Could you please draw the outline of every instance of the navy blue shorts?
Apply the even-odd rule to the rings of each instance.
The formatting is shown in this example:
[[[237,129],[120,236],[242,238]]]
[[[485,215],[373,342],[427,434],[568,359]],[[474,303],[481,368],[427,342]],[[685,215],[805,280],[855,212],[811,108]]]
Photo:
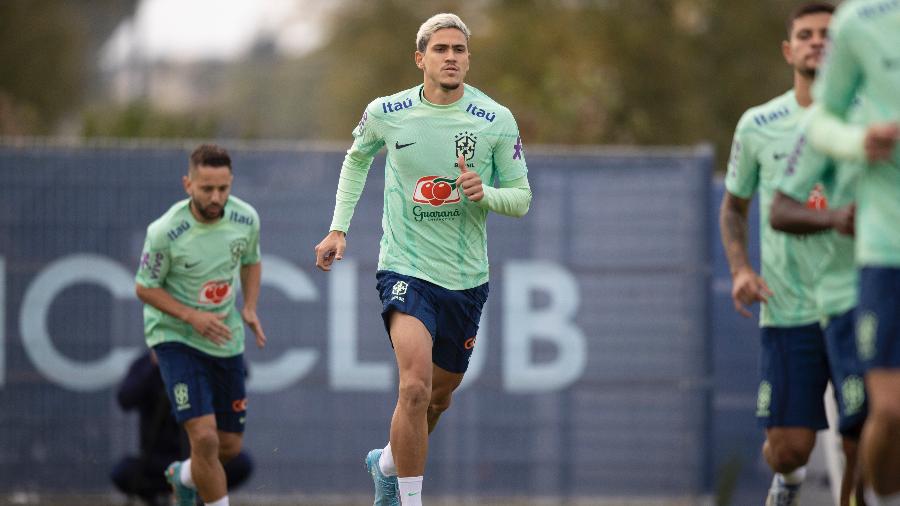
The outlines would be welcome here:
[[[857,315],[856,338],[859,357],[866,371],[873,368],[900,368],[900,268],[865,267],[860,270],[860,298]]]
[[[820,431],[828,426],[823,397],[829,380],[830,373],[824,333],[818,323],[795,327],[762,327],[761,334],[760,384],[758,394],[756,415],[759,425],[766,428],[781,427],[804,427]]]
[[[839,432],[846,437],[858,438],[867,415],[867,399],[863,377],[864,373],[863,365],[858,358],[854,330],[856,312],[852,309],[829,319],[825,332],[829,361],[832,373],[831,379],[839,410]]]
[[[246,372],[242,354],[230,357],[214,357],[184,344],[175,342],[167,342],[154,346],[162,376],[174,415],[178,423],[209,414],[214,414],[218,430],[237,433],[243,433],[246,414],[246,403],[245,382]]]
[[[472,352],[474,348],[482,310],[488,296],[488,283],[470,289],[460,290],[450,290],[421,279],[388,271],[379,271],[376,275],[378,291],[383,305],[382,317],[390,338],[389,320],[391,311],[397,311],[414,317],[421,321],[433,338],[432,360],[435,365],[453,373],[464,373],[467,369]]]

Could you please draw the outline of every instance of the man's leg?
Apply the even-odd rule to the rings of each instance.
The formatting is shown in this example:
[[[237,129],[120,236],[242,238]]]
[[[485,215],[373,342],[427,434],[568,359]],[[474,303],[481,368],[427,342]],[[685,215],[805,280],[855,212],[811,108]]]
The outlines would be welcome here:
[[[432,337],[420,320],[407,314],[394,311],[390,318],[390,333],[397,361],[399,373],[399,390],[398,401],[392,418],[390,434],[391,445],[399,477],[423,476],[428,448],[428,432],[427,413],[431,398],[432,378]]]
[[[448,409],[451,403],[452,394],[462,381],[465,373],[453,373],[445,370],[439,366],[433,365],[431,400],[427,412],[427,423],[429,435],[433,432],[442,413]],[[379,466],[382,473],[386,476],[397,476],[397,470],[390,443],[383,450],[379,459]]]
[[[428,434],[432,433],[442,413],[450,407],[452,394],[461,383],[464,377],[464,373],[453,373],[435,365],[433,367],[431,398],[427,413]]]
[[[842,436],[842,444],[845,460],[844,472],[842,477],[840,499],[840,506],[850,506],[852,497],[857,489],[858,476],[859,476],[857,463],[858,459],[858,446],[859,442],[857,438],[846,436]]]
[[[419,319],[394,310],[390,316],[390,333],[397,361],[399,373],[399,388],[398,401],[392,418],[390,434],[390,443],[397,469],[398,492],[402,506],[421,505],[422,484],[428,448],[428,425],[427,414],[431,399],[432,377],[432,338],[430,333]]]
[[[766,429],[766,441],[763,447],[764,458],[775,473],[766,501],[767,505],[796,505],[806,472],[805,465],[814,446],[816,430],[827,427],[823,396],[829,380],[830,372],[825,337],[818,322],[794,327],[766,327],[762,329],[761,381],[757,405],[757,418]]]
[[[763,447],[763,454],[768,464],[774,472],[788,475],[806,464],[814,446],[816,437],[814,430],[803,427],[774,427],[766,431],[767,438]]]
[[[254,465],[253,460],[247,451],[241,450],[239,454],[234,458],[222,463],[225,470],[228,489],[232,491],[239,487],[247,481],[253,472]]]
[[[900,371],[893,369],[872,369],[866,375],[866,383],[870,400],[869,415],[863,430],[861,449],[864,472],[875,493],[880,496],[890,496],[900,494],[900,394]]]
[[[210,414],[188,420],[184,424],[191,445],[190,468],[190,475],[202,500],[206,503],[212,503],[227,495],[227,488],[224,470],[219,459],[219,436],[216,426],[215,416]]]

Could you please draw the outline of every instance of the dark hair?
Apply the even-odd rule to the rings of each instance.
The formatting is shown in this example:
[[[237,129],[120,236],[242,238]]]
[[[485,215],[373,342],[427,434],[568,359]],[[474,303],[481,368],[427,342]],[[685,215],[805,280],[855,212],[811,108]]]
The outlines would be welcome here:
[[[825,2],[811,2],[799,6],[792,11],[786,21],[787,39],[791,38],[794,22],[800,18],[811,14],[822,13],[833,14],[835,10],[835,6],[833,4]]]
[[[193,170],[200,166],[217,167],[227,167],[231,172],[231,158],[226,150],[214,144],[202,144],[193,151],[190,156],[190,169]]]

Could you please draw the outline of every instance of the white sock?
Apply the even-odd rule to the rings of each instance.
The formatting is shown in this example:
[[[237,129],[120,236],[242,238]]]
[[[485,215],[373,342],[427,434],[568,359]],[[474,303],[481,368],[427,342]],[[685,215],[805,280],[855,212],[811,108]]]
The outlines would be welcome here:
[[[381,471],[386,477],[395,476],[398,474],[395,462],[392,454],[390,441],[384,449],[379,459],[378,465]]]
[[[422,492],[423,476],[419,476],[415,477],[404,477],[398,478],[399,491],[402,506],[422,506]]]
[[[780,477],[783,483],[789,485],[798,485],[802,484],[805,479],[806,475],[806,466],[802,466],[789,473],[776,473],[776,478]]]
[[[196,489],[196,485],[192,478],[191,469],[191,460],[190,458],[182,462],[180,469],[180,474],[179,478],[181,483],[189,488]]]
[[[213,502],[205,503],[203,503],[207,506],[229,506],[229,500],[227,495]]]

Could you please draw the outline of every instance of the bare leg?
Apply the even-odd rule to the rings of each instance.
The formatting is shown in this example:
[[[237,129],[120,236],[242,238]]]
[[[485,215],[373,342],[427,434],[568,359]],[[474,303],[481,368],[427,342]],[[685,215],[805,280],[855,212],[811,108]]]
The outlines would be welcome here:
[[[221,498],[227,494],[227,488],[224,470],[219,459],[219,439],[214,415],[206,415],[191,419],[185,422],[184,426],[189,438],[191,447],[191,474],[196,485],[201,499],[205,502],[212,502]]]
[[[430,434],[434,429],[442,413],[448,409],[451,403],[452,394],[462,381],[464,376],[464,373],[452,373],[434,365],[433,368],[433,380],[431,397],[431,401],[428,407],[427,415],[428,433]]]
[[[767,438],[763,448],[763,454],[771,469],[777,473],[787,474],[806,464],[815,444],[815,433],[812,429],[799,427],[774,427],[766,431]]]
[[[842,437],[842,444],[845,457],[845,464],[844,473],[842,478],[840,498],[840,506],[850,506],[850,500],[857,482],[857,460],[858,440],[847,437]]]
[[[432,378],[432,337],[419,319],[394,310],[390,318],[390,333],[399,370],[399,392],[397,404],[392,418],[390,434],[391,446],[399,477],[410,477],[423,476],[428,450],[428,432],[427,413],[431,398]]]
[[[873,369],[866,374],[866,382],[870,397],[870,412],[864,427],[860,447],[864,473],[877,495],[890,495],[900,492],[900,395],[900,372],[896,369]]]

